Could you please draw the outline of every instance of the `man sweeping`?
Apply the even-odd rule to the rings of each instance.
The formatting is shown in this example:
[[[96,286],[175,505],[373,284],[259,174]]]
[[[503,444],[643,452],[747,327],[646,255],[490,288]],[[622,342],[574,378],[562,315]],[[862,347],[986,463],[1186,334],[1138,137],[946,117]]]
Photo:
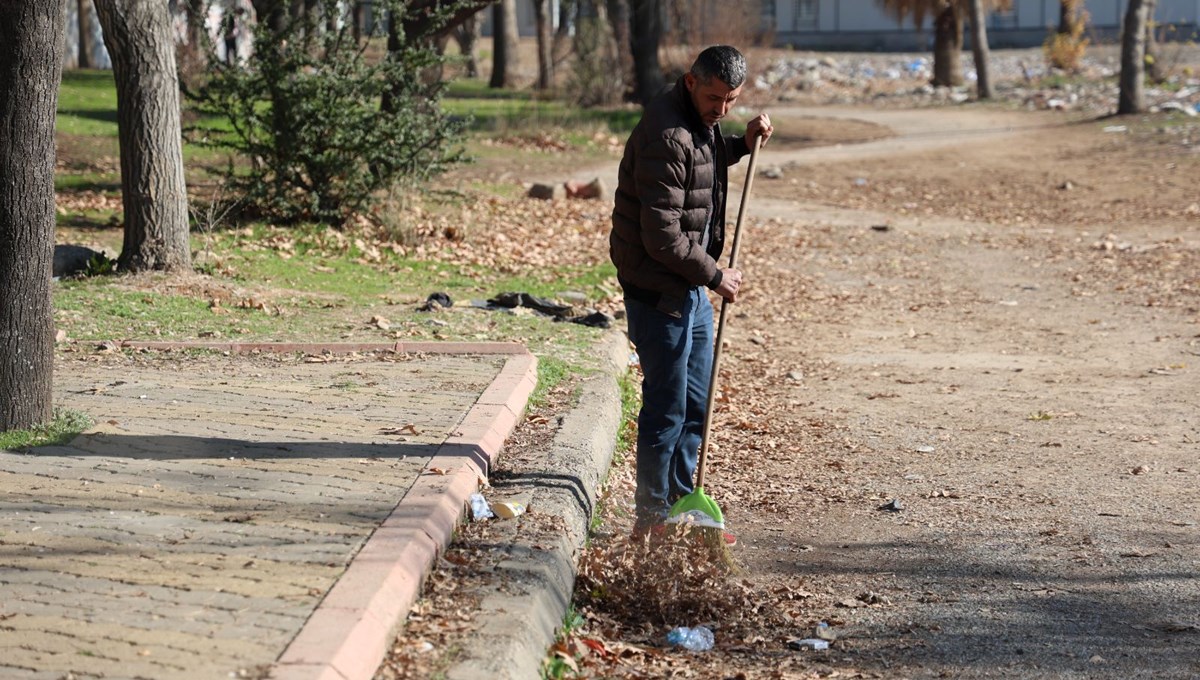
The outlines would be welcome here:
[[[714,46],[703,50],[675,86],[646,105],[643,116],[627,141],[620,166],[610,238],[610,252],[624,296],[629,335],[639,355],[643,377],[636,449],[637,473],[635,536],[660,531],[674,502],[692,492],[713,358],[713,310],[706,291],[711,290],[729,302],[735,301],[743,277],[739,270],[717,264],[724,247],[728,169],[748,153],[758,135],[764,144],[774,131],[765,112],[749,121],[745,136],[722,136],[720,123],[741,94],[746,75],[745,57],[731,46]],[[737,540],[727,532],[724,540],[731,545]]]

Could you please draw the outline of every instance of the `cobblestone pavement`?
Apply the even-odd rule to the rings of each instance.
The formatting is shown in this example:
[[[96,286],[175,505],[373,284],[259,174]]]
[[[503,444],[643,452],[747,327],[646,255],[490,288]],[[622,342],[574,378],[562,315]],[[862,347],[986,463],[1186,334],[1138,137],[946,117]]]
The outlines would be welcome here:
[[[265,677],[370,537],[422,476],[449,474],[433,465],[440,446],[460,435],[465,418],[506,365],[504,355],[357,353],[342,355],[297,352],[265,354],[143,350],[69,354],[55,368],[55,405],[88,413],[98,424],[67,444],[0,455],[0,678],[202,678]]]

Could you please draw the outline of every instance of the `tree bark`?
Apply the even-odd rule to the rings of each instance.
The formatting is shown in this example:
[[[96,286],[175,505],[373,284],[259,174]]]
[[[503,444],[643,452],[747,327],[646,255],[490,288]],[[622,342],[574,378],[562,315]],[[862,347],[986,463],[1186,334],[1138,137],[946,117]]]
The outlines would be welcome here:
[[[950,2],[940,11],[935,20],[934,73],[932,82],[933,86],[957,86],[963,83],[961,64],[961,54],[963,43],[962,19],[954,2]]]
[[[493,16],[493,68],[489,86],[493,88],[505,88],[515,86],[515,76],[519,63],[518,51],[519,41],[516,0],[500,0],[494,5]]]
[[[465,69],[468,77],[476,79],[479,75],[479,62],[476,52],[477,44],[480,36],[481,22],[480,13],[476,12],[465,19],[455,30],[455,34],[462,56],[465,61]]]
[[[118,121],[123,205],[125,220],[123,249],[118,259],[119,269],[127,271],[191,269],[191,262],[186,187],[183,169],[179,90],[177,80],[174,47],[166,4],[136,0],[95,0],[106,44],[112,59],[117,89]]]
[[[54,329],[51,290],[55,221],[55,118],[65,45],[66,0],[6,0],[0,3],[0,112],[0,431],[30,427],[51,420]]]
[[[1129,0],[1124,20],[1122,36],[1120,84],[1118,114],[1140,113],[1144,106],[1144,73],[1145,39],[1148,9],[1144,0]]]
[[[630,45],[634,66],[636,85],[636,98],[644,106],[664,88],[664,79],[658,53],[663,31],[660,0],[630,0]]]
[[[83,69],[92,68],[91,56],[93,49],[91,26],[92,0],[78,0],[77,5],[78,45],[77,68]]]
[[[986,25],[986,12],[984,6],[984,0],[969,0],[972,31],[972,48],[977,75],[977,96],[980,100],[994,98],[994,92],[991,84],[989,63],[990,59]]]
[[[552,56],[553,40],[550,0],[533,0],[536,18],[537,35],[538,76],[535,89],[544,90],[551,88],[553,78],[553,60]]]
[[[622,82],[629,83],[633,68],[633,61],[631,53],[630,16],[630,9],[629,0],[607,0],[608,17],[611,25],[616,49],[617,60],[620,66]]]

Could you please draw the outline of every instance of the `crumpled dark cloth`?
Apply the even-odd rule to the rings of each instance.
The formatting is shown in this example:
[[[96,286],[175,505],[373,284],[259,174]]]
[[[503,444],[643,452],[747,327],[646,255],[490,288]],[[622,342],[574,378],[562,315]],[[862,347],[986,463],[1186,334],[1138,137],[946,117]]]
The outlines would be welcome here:
[[[611,328],[615,319],[607,314],[599,311],[596,311],[586,315],[576,316],[568,319],[556,318],[556,321],[564,320],[591,327],[606,329]]]
[[[488,300],[489,305],[497,307],[511,308],[520,307],[527,307],[548,315],[556,317],[565,317],[570,315],[572,311],[572,306],[552,302],[525,292],[504,292]]]
[[[453,301],[447,293],[441,292],[436,292],[429,295],[424,303],[417,309],[420,311],[433,311],[439,308],[449,308],[453,306]]]

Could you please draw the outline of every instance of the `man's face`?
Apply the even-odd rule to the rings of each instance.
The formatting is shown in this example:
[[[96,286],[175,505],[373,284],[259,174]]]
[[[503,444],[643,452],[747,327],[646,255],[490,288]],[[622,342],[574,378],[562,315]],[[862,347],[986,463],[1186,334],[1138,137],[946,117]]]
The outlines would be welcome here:
[[[686,86],[692,98],[693,102],[705,125],[711,128],[726,115],[742,92],[742,86],[731,88],[718,78],[712,76],[707,83],[702,82],[689,72],[684,75]]]

